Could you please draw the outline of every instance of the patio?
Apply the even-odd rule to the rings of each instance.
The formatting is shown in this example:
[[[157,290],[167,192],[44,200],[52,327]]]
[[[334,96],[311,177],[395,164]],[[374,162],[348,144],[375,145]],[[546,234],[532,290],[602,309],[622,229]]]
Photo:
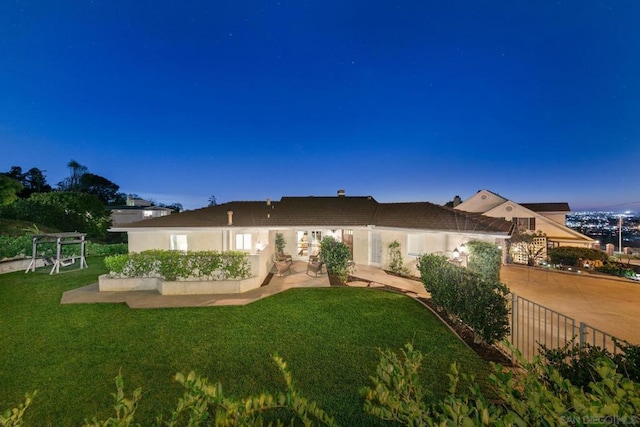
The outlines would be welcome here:
[[[193,295],[162,295],[155,291],[133,291],[99,292],[97,283],[62,293],[61,304],[93,303],[125,303],[131,308],[201,307],[208,306],[245,305],[291,288],[314,287],[330,287],[327,274],[321,274],[318,278],[306,274],[307,263],[302,261],[294,261],[291,273],[282,277],[274,275],[268,285],[239,294]],[[349,282],[347,286],[364,287],[382,287],[387,286],[395,288],[412,297],[429,297],[421,283],[413,280],[390,275],[378,268],[356,264],[355,272],[351,275],[361,280]]]

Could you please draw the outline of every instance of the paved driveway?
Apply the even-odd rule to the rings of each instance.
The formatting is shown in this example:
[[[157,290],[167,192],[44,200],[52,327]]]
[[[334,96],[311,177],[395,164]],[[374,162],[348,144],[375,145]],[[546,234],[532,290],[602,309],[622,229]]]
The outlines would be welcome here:
[[[613,279],[598,277],[587,274],[579,274],[560,272],[549,270],[509,265],[501,269],[501,281],[519,296],[528,299],[604,331],[610,334],[636,344],[640,344],[640,284],[626,279]]]

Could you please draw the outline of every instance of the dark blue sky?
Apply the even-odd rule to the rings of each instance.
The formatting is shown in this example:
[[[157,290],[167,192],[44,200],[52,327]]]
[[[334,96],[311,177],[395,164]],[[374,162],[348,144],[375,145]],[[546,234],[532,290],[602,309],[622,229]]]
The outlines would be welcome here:
[[[277,199],[284,195],[333,195],[341,187],[350,195],[371,195],[380,201],[430,201],[443,204],[458,193],[464,200],[483,187],[519,202],[568,201],[574,210],[615,206],[638,209],[640,198],[640,1],[622,1],[319,1],[27,1],[5,0],[0,3],[0,172],[14,165],[44,169],[51,185],[67,176],[66,162],[73,159],[120,185],[122,191],[142,195],[163,203],[180,202],[189,209],[206,205],[209,196],[215,195],[219,201]]]

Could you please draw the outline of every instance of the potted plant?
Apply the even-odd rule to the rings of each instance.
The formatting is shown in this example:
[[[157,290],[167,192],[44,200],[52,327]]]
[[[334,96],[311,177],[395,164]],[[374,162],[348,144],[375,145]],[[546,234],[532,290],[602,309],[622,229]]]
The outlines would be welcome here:
[[[349,264],[351,255],[349,247],[345,244],[331,237],[326,237],[321,241],[320,250],[320,256],[326,267],[330,283],[333,286],[346,284],[350,268]]]

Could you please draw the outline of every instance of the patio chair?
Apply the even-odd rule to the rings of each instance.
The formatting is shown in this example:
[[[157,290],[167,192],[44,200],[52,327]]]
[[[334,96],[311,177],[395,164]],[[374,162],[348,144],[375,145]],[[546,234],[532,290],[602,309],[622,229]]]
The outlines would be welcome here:
[[[282,253],[284,252],[279,252],[274,255],[274,262],[283,261],[285,261],[289,263],[290,264],[292,264],[292,257],[290,254]]]
[[[291,273],[291,270],[292,262],[284,261],[275,261],[274,264],[275,274],[279,275],[277,276],[282,276],[287,275]]]
[[[316,257],[310,257],[307,267],[307,275],[311,275],[310,272],[315,274],[315,277],[318,277],[319,274],[322,274],[323,262],[321,261]]]

